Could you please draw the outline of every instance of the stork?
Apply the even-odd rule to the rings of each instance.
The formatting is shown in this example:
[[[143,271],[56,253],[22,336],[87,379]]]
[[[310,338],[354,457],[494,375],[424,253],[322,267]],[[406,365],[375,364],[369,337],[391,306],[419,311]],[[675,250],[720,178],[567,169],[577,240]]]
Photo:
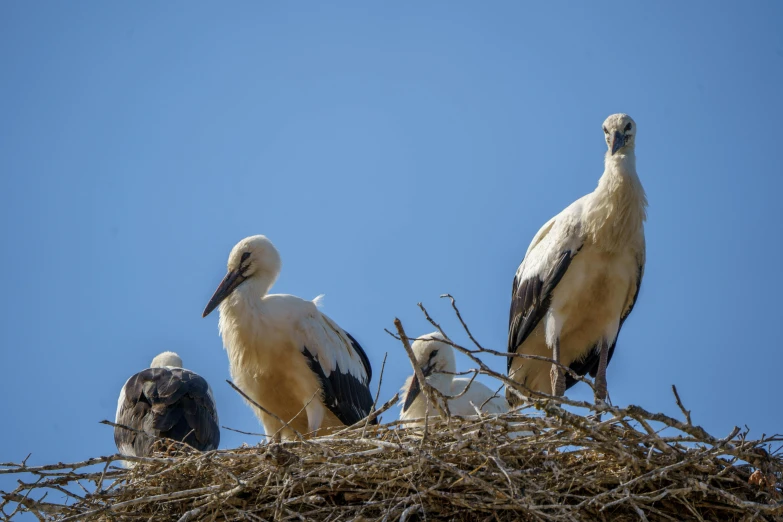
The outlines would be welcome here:
[[[201,376],[182,367],[182,360],[176,353],[168,351],[155,356],[148,368],[130,377],[121,389],[115,421],[114,437],[119,452],[124,455],[135,456],[149,456],[154,442],[159,438],[167,438],[186,443],[199,451],[217,450],[220,440],[217,410],[210,386]]]
[[[356,423],[369,415],[373,402],[368,386],[371,378],[371,366],[366,353],[354,338],[318,309],[319,297],[311,302],[292,295],[268,294],[281,271],[281,257],[272,242],[262,234],[243,239],[231,250],[227,264],[228,272],[205,308],[203,318],[219,306],[219,331],[229,358],[230,372],[235,382],[253,401],[248,401],[263,425],[267,436],[290,439],[298,435],[316,435],[317,431]]]
[[[613,355],[620,329],[632,310],[637,299],[645,265],[644,223],[646,216],[647,199],[636,170],[635,146],[637,129],[634,120],[626,114],[613,114],[604,121],[603,130],[608,149],[605,155],[605,169],[594,191],[577,200],[542,226],[533,239],[514,277],[509,323],[508,352],[549,357],[582,376],[588,373],[595,378],[595,402],[604,401],[607,395],[606,369]],[[561,395],[577,381],[555,365],[543,361],[518,357],[508,357],[509,377],[531,390]],[[520,402],[512,390],[507,389],[507,397],[512,404]]]
[[[434,332],[415,340],[411,347],[417,362],[429,384],[447,397],[447,406],[451,415],[465,416],[476,415],[478,407],[483,413],[503,413],[508,411],[508,404],[504,398],[496,395],[492,390],[482,383],[468,378],[455,378],[456,364],[452,346],[446,342],[446,338],[439,332]],[[400,420],[422,419],[426,415],[437,416],[438,412],[430,404],[428,413],[428,400],[421,392],[421,386],[415,373],[405,381],[402,392]]]

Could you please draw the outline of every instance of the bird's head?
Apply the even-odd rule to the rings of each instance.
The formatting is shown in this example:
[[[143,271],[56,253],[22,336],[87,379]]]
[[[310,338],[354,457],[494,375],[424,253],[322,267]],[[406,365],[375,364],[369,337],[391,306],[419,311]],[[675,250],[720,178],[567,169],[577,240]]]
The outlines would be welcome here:
[[[421,369],[424,377],[428,379],[432,375],[441,373],[451,380],[456,370],[456,364],[452,346],[445,342],[445,338],[439,331],[423,336],[415,341],[411,347],[418,365]],[[403,407],[403,411],[407,410],[421,392],[421,386],[417,377],[414,372]]]
[[[613,155],[620,151],[632,149],[635,147],[636,123],[628,114],[618,113],[610,116],[603,122],[603,129],[608,147],[609,154]]]
[[[165,351],[156,356],[152,361],[149,368],[161,368],[165,367],[182,368],[182,359],[174,352],[169,351]]]
[[[229,256],[227,266],[227,273],[205,308],[202,317],[206,317],[241,285],[251,285],[256,282],[261,286],[257,289],[260,295],[267,292],[279,275],[281,264],[281,259],[277,250],[269,239],[261,234],[245,238],[235,245]]]

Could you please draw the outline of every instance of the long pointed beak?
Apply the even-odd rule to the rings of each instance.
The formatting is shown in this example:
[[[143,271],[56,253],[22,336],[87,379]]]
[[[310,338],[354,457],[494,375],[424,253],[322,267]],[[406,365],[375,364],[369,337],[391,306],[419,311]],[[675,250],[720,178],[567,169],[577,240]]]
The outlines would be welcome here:
[[[626,137],[618,131],[615,131],[613,137],[611,153],[613,155],[621,148],[625,145]]]
[[[208,315],[240,285],[245,279],[240,270],[233,270],[235,271],[228,272],[210,299],[203,312],[202,317],[206,317]]]
[[[413,403],[420,393],[421,389],[419,381],[416,375],[414,373],[411,384],[408,390],[406,395],[406,399],[403,405],[402,411],[405,412]]]
[[[406,395],[406,399],[403,405],[402,411],[405,412],[410,407],[421,392],[421,386],[416,374],[414,373],[410,386]],[[422,368],[422,372],[426,379],[431,374],[434,368],[433,364]]]

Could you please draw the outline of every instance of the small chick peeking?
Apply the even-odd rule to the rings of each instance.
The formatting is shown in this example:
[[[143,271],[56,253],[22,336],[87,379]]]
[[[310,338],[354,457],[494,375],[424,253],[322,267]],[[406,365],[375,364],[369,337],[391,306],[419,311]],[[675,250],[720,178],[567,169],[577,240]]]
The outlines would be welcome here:
[[[595,395],[597,403],[607,398],[606,369],[614,353],[620,329],[634,307],[644,272],[645,254],[644,222],[646,218],[647,199],[636,170],[635,141],[637,124],[627,114],[613,114],[606,119],[603,126],[607,148],[604,171],[595,190],[576,201],[541,227],[528,248],[513,281],[509,323],[508,352],[549,357],[582,376],[588,374],[595,378]],[[561,395],[577,381],[556,365],[537,360],[509,356],[508,365],[509,377],[531,390]],[[512,390],[507,389],[507,398],[513,406],[522,401]]]
[[[417,362],[428,383],[446,397],[449,414],[460,416],[476,416],[478,408],[482,413],[502,413],[508,411],[508,404],[504,398],[497,395],[483,383],[467,378],[456,378],[456,363],[452,347],[440,332],[433,332],[414,341],[411,347]],[[406,380],[402,392],[400,420],[422,419],[426,416],[439,416],[437,409],[430,404],[422,390],[421,384],[415,373]],[[410,423],[414,425],[421,423]]]
[[[268,293],[278,277],[281,269],[281,257],[271,241],[262,234],[242,239],[232,250],[228,258],[227,273],[204,309],[203,318],[219,307],[219,331],[229,358],[230,373],[236,385],[263,409],[249,403],[262,423],[267,436],[288,439],[302,436],[316,436],[320,430],[354,424],[368,416],[373,403],[369,386],[372,375],[369,359],[357,341],[317,308],[317,300],[309,301],[290,295]]]

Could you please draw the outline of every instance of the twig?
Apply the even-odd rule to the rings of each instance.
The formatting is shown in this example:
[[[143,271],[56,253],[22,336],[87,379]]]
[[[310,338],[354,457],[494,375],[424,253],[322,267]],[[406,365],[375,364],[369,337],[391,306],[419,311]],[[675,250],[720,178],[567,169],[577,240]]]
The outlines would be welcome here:
[[[238,387],[234,383],[229,380],[225,381],[244,398],[254,406],[264,413],[274,418],[279,422],[285,427],[289,429],[301,442],[307,442],[300,432],[294,429],[285,421],[281,418],[275,414],[266,409],[261,406]]]
[[[228,426],[223,425],[222,424],[221,429],[225,429],[234,432],[246,435],[262,437],[263,437],[267,438],[272,436],[262,433],[248,432],[228,427]]]
[[[109,461],[130,460],[137,462],[144,462],[148,463],[159,462],[174,462],[174,459],[157,457],[135,457],[119,454],[93,458],[78,462],[65,464],[61,463],[37,466],[27,466],[22,464],[6,463],[0,464],[0,466],[8,466],[0,469],[0,475],[5,474],[25,472],[28,473],[38,473],[44,471],[68,469],[77,469],[102,463]]]
[[[673,383],[672,390],[674,394],[676,401],[677,406],[678,406],[684,415],[686,419],[687,425],[692,425],[691,418],[691,414],[690,410],[686,410],[681,400],[677,388]]]
[[[306,411],[306,409],[320,392],[320,389],[316,389],[311,396],[305,403],[302,407],[288,422],[292,422]],[[278,436],[284,428],[279,428],[272,437],[272,440],[276,440]],[[317,433],[318,429],[317,428],[314,432],[310,432],[306,435],[313,436]]]
[[[479,350],[484,351],[486,350],[483,347],[473,336],[470,330],[467,325],[463,319],[459,310],[456,304],[455,298],[450,294],[444,294],[439,297],[450,299],[451,305],[457,317],[470,339]],[[420,302],[419,304],[420,308],[424,309]]]
[[[413,367],[415,375],[419,382],[420,387],[426,398],[436,409],[440,415],[444,415],[444,408],[436,401],[434,391],[427,381],[411,347],[409,340],[399,319],[395,317],[394,323],[403,346],[404,347]],[[446,412],[445,417],[449,416]]]
[[[216,485],[200,488],[196,488],[188,490],[168,493],[146,497],[138,498],[113,504],[104,508],[94,510],[89,512],[71,516],[63,519],[61,522],[70,522],[83,519],[107,511],[117,511],[123,508],[144,503],[152,503],[196,496],[220,490],[222,486]]]
[[[333,433],[328,436],[332,437],[336,437],[344,433],[352,430],[360,426],[363,426],[363,433],[366,433],[366,428],[370,425],[367,421],[368,418],[370,422],[391,408],[399,399],[399,394],[397,393],[380,408],[369,415],[367,419],[363,419],[352,425],[346,427],[339,431]]]
[[[579,375],[570,368],[550,358],[536,355],[506,352],[501,352],[485,348],[481,348],[474,350],[467,349],[450,341],[448,337],[443,331],[439,324],[430,316],[426,308],[420,302],[418,305],[427,320],[441,332],[446,338],[446,344],[451,345],[455,349],[466,355],[473,361],[480,365],[482,372],[492,376],[503,382],[506,386],[514,389],[519,392],[523,391],[529,395],[532,392],[528,388],[489,369],[475,354],[480,353],[485,353],[506,358],[512,357],[543,361],[557,366],[576,380],[586,383],[595,392],[594,384],[588,378]],[[546,397],[551,395],[538,392],[533,392],[535,396]]]
[[[370,416],[376,409],[377,404],[379,397],[385,369],[386,359],[387,361],[388,352],[385,352],[383,360],[376,393],[370,412],[367,417],[363,429],[362,438],[366,432],[366,429],[370,422],[378,416],[376,416],[371,419]]]

